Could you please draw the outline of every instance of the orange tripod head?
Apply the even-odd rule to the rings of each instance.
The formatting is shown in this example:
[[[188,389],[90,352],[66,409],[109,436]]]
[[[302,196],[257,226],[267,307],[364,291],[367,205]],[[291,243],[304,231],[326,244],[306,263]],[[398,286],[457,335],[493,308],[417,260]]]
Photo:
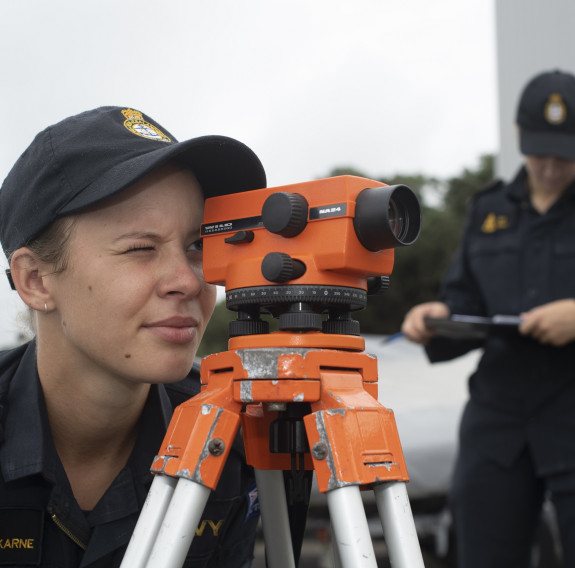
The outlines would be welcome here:
[[[359,335],[348,323],[331,325],[323,321],[322,314],[329,313],[328,321],[342,321],[342,315],[365,307],[369,284],[391,274],[395,247],[412,244],[419,235],[421,220],[419,203],[413,192],[404,185],[389,186],[373,180],[352,176],[340,176],[298,184],[243,192],[206,199],[202,232],[204,252],[204,275],[207,282],[225,285],[227,308],[238,312],[238,320],[230,325],[230,336],[267,333],[267,324],[259,319],[260,313],[269,313],[280,319],[280,330],[322,330],[329,333],[349,333]]]

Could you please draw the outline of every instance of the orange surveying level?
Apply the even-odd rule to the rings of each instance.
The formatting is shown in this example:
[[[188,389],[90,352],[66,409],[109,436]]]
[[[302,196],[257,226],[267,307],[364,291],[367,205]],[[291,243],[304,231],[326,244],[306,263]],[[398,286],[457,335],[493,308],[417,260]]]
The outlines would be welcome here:
[[[241,423],[247,462],[255,468],[268,566],[272,568],[296,567],[286,501],[283,471],[296,475],[314,470],[320,492],[326,493],[338,559],[344,567],[376,567],[375,556],[359,489],[373,489],[392,564],[401,568],[424,566],[405,487],[408,476],[393,413],[377,401],[377,360],[363,351],[365,345],[353,313],[366,307],[368,294],[385,288],[393,267],[394,248],[413,243],[419,234],[421,218],[418,200],[406,185],[388,186],[377,181],[351,176],[341,176],[304,183],[220,196],[206,200],[202,232],[204,251],[204,275],[207,282],[226,286],[226,306],[238,314],[229,329],[229,350],[203,358],[201,369],[202,392],[177,408],[153,466],[154,481],[122,566],[181,568],[211,490],[215,488]],[[270,333],[265,314],[279,320],[279,330]]]

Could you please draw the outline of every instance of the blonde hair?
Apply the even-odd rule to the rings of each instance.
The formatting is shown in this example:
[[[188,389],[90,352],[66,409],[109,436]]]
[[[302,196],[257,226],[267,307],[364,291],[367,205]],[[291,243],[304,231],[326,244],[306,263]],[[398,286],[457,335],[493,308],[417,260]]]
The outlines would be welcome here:
[[[67,269],[69,250],[68,244],[74,228],[76,224],[76,216],[67,216],[57,220],[44,231],[40,236],[35,238],[24,245],[34,254],[39,261],[53,266],[52,273],[59,273]],[[9,261],[11,261],[12,253],[9,257]]]

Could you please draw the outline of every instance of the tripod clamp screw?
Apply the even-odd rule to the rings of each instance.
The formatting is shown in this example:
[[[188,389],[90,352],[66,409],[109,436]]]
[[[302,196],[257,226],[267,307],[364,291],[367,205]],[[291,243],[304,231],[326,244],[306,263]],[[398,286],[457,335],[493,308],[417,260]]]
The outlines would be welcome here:
[[[328,454],[328,450],[327,445],[323,442],[317,442],[313,447],[311,451],[314,458],[318,460],[325,460]]]
[[[225,449],[225,444],[220,438],[215,438],[208,443],[208,449],[209,453],[213,456],[219,456],[223,454]]]

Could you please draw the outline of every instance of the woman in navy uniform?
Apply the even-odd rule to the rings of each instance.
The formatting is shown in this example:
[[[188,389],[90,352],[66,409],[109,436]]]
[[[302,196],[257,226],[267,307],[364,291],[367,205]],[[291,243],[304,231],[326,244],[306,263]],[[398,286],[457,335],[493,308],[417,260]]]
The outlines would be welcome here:
[[[473,198],[460,248],[444,281],[441,301],[418,305],[407,313],[402,329],[409,339],[424,344],[431,362],[453,358],[481,344],[485,351],[469,383],[470,398],[461,422],[459,455],[454,475],[451,499],[460,568],[529,567],[530,551],[545,496],[549,494],[555,506],[566,566],[575,566],[575,151],[575,76],[554,70],[537,75],[526,85],[519,102],[517,116],[521,150],[526,162],[511,183],[496,182]],[[519,332],[489,335],[482,343],[438,337],[425,323],[425,317],[445,318],[454,313],[481,316],[520,315]]]
[[[16,163],[0,189],[0,240],[9,262],[13,286],[34,315],[35,340],[0,355],[0,406],[3,437],[0,454],[0,565],[68,568],[119,566],[151,483],[150,467],[176,406],[199,391],[199,378],[193,359],[215,303],[215,287],[203,281],[200,231],[205,197],[265,187],[265,173],[257,156],[242,143],[227,137],[207,136],[180,142],[144,113],[125,107],[101,107],[61,121],[40,133]],[[232,450],[216,491],[211,495],[184,566],[195,567],[250,567],[259,512],[252,470],[245,464],[240,446]]]

